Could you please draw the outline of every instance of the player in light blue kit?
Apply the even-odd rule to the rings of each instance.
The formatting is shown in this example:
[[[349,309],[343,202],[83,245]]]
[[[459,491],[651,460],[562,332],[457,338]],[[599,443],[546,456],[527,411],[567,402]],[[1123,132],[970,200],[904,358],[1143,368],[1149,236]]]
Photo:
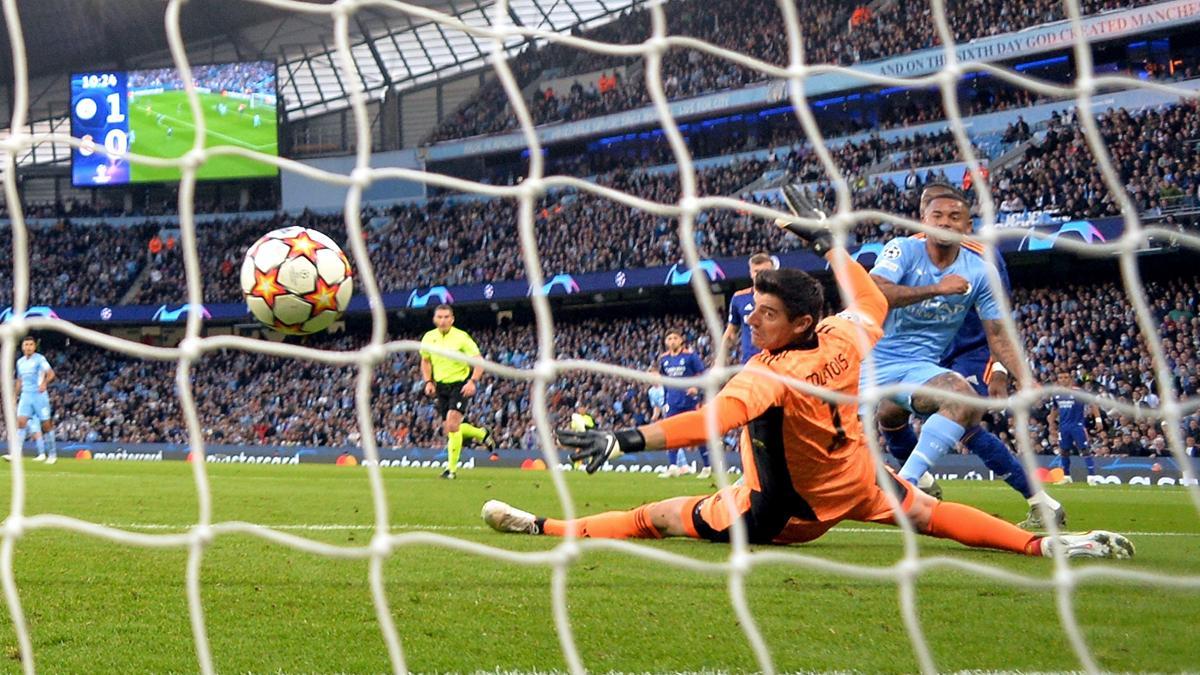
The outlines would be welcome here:
[[[30,336],[23,339],[21,345],[23,356],[17,360],[17,379],[16,386],[18,395],[17,416],[19,445],[23,445],[29,430],[29,421],[40,422],[40,428],[34,427],[31,433],[36,443],[38,453],[34,460],[54,464],[57,460],[57,451],[53,428],[51,409],[47,387],[55,378],[54,370],[44,356],[37,352],[37,340]],[[5,459],[12,459],[7,454]]]
[[[753,311],[755,306],[752,286],[735,292],[730,300],[726,329],[723,335],[724,342],[731,355],[740,337],[740,362],[744,365],[761,350],[752,343],[750,329],[744,329],[745,320]],[[760,252],[751,256],[748,260],[751,284],[760,271],[776,268],[775,262],[768,253]]]
[[[977,311],[973,307],[967,314],[961,327],[939,362],[940,365],[962,375],[980,396],[1002,397],[1008,396],[1009,373],[1002,365],[992,360],[984,327]],[[993,453],[979,456],[986,466],[1025,498],[1030,505],[1026,519],[1019,524],[1026,529],[1045,529],[1038,503],[1045,501],[1058,518],[1058,526],[1065,526],[1065,512],[1060,504],[1042,491],[1035,492],[1020,461],[1005,447],[1002,452],[995,446],[985,444],[976,448]],[[908,459],[917,443],[917,438],[906,415],[904,421],[897,429],[881,424],[888,451],[902,463]],[[964,254],[983,256],[983,246],[977,242],[966,240],[961,243]],[[1006,290],[1010,287],[1006,266],[1002,257],[997,257],[997,269]]]
[[[897,384],[922,385],[972,397],[978,395],[963,376],[939,364],[971,308],[977,309],[991,354],[1010,372],[1018,369],[1018,352],[1003,330],[1001,315],[988,283],[989,264],[976,254],[964,254],[960,242],[936,236],[924,237],[901,237],[887,243],[871,273],[891,307],[884,328],[885,334],[871,353],[873,368],[863,368],[861,389]],[[896,405],[880,405],[879,420],[884,429],[896,429],[907,423],[908,414],[928,415],[914,449],[899,474],[915,486],[939,458],[961,441],[972,452],[981,456],[998,456],[1009,451],[995,435],[979,427],[983,410],[922,392],[895,394],[890,401]],[[961,234],[969,234],[972,228],[967,195],[947,183],[929,183],[921,194],[920,215],[922,224]],[[1061,510],[1061,504],[1047,502],[1047,507],[1056,512]],[[1042,493],[1033,499],[1050,499]]]
[[[1095,462],[1085,427],[1085,415],[1091,415],[1094,420],[1100,414],[1094,405],[1089,406],[1072,395],[1055,394],[1051,398],[1051,411],[1047,422],[1052,438],[1056,432],[1064,477],[1056,484],[1069,484],[1073,482],[1070,471],[1071,461],[1071,454],[1074,450],[1083,456],[1089,477],[1094,476],[1096,472]],[[1064,371],[1058,374],[1058,386],[1070,389],[1073,383],[1070,373]]]
[[[705,369],[703,362],[696,353],[689,349],[685,349],[685,342],[681,331],[672,330],[667,333],[665,340],[666,351],[660,354],[656,361],[654,371],[668,378],[692,377],[702,374]],[[700,403],[699,389],[695,387],[680,388],[666,385],[663,409],[663,417],[670,417],[696,409]],[[662,477],[680,476],[686,463],[686,455],[683,449],[678,449],[676,457],[676,461]],[[712,474],[706,447],[702,445],[700,449],[702,468],[697,476],[706,478]]]

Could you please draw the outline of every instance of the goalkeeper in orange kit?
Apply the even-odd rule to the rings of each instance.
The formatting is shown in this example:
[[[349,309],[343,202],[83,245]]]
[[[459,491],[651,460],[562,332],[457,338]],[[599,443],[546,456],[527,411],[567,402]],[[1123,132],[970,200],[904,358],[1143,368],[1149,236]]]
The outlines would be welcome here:
[[[707,496],[681,497],[648,504],[635,509],[588,516],[572,522],[538,517],[493,499],[483,506],[483,520],[499,531],[562,536],[572,527],[579,536],[605,538],[656,538],[680,536],[728,542],[733,517],[741,520],[752,543],[790,544],[816,539],[842,520],[895,524],[899,518],[885,492],[891,490],[911,523],[921,533],[974,546],[1032,555],[1049,555],[1058,550],[1071,557],[1132,557],[1133,546],[1123,535],[1099,531],[1051,538],[1035,535],[969,506],[935,500],[886,470],[880,479],[856,412],[861,361],[881,335],[888,302],[865,270],[842,250],[833,250],[828,233],[812,234],[786,220],[779,223],[805,240],[813,251],[831,263],[837,282],[851,300],[848,311],[821,319],[824,291],[817,279],[795,269],[761,271],[754,281],[755,309],[748,319],[754,344],[762,350],[714,398],[719,435],[743,426],[740,448],[745,481]],[[641,427],[614,431],[557,431],[560,443],[573,450],[572,459],[586,461],[589,474],[609,460],[628,453],[685,447],[705,442],[705,411],[700,409]],[[783,382],[778,376],[815,385],[841,395],[846,400],[831,403]],[[825,217],[794,189],[785,194],[794,212],[805,217]]]

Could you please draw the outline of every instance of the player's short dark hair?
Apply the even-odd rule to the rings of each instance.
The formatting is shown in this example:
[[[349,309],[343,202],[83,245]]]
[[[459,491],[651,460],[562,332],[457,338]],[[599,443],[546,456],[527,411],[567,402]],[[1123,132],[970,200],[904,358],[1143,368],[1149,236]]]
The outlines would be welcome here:
[[[435,312],[443,310],[449,311],[453,316],[454,311],[451,305],[443,303],[435,306]]]
[[[686,342],[687,338],[683,330],[679,328],[669,328],[665,334],[665,337],[669,337],[671,335],[679,335],[682,340]]]
[[[750,265],[754,265],[767,263],[774,264],[773,260],[769,254],[765,252],[759,252],[754,254],[749,258],[748,262]]]
[[[31,335],[27,335],[23,337],[21,341],[22,343],[26,341],[31,341],[35,343],[35,346],[38,342],[38,340],[35,336]]]
[[[927,183],[921,192],[920,207],[920,211],[922,214],[933,200],[943,198],[957,200],[969,208],[970,202],[965,192],[950,183],[939,180]]]
[[[773,269],[760,272],[753,283],[756,292],[774,295],[782,301],[789,321],[808,314],[818,319],[824,306],[824,290],[822,284],[809,274],[796,269]]]

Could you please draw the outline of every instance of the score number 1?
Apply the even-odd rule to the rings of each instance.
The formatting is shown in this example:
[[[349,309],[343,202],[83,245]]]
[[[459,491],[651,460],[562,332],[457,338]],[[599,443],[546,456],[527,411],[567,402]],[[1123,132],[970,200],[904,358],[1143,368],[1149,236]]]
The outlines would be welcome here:
[[[128,135],[123,129],[115,128],[110,130],[105,134],[104,145],[106,150],[110,155],[123,156],[128,148]],[[108,109],[106,124],[120,124],[126,120],[126,116],[122,110],[122,98],[120,93],[115,92],[106,96],[106,102]],[[90,144],[86,142],[80,149],[82,156],[90,156],[94,151]],[[85,87],[89,79],[111,77],[106,75],[85,76]],[[92,109],[96,108],[93,103]]]

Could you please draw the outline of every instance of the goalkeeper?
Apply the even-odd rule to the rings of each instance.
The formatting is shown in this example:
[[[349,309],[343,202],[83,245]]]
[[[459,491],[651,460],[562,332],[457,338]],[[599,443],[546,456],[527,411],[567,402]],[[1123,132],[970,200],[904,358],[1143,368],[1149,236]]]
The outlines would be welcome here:
[[[602,513],[571,522],[538,517],[493,499],[483,506],[483,519],[498,531],[561,536],[572,528],[583,538],[656,538],[682,536],[718,542],[728,541],[733,518],[741,519],[751,543],[789,544],[815,540],[842,520],[895,524],[897,518],[882,486],[857,416],[858,373],[865,354],[881,336],[888,302],[865,270],[842,250],[832,250],[828,233],[816,235],[783,220],[780,224],[804,239],[813,251],[830,262],[839,285],[852,300],[847,311],[820,320],[824,292],[820,283],[800,270],[763,270],[755,280],[755,308],[747,320],[754,344],[762,350],[713,399],[720,435],[744,425],[740,444],[744,481],[711,495],[673,498],[626,511]],[[1131,557],[1134,547],[1124,536],[1103,531],[1049,538],[1030,533],[970,506],[935,500],[888,471],[883,480],[897,497],[904,512],[919,532],[969,545],[1032,555],[1050,555],[1058,549],[1070,557]],[[559,440],[594,473],[607,461],[628,453],[684,447],[706,441],[704,408],[641,427],[614,431],[558,431]],[[848,399],[830,403],[783,382],[779,376],[828,389]],[[825,217],[802,197],[793,194],[793,210],[805,217]]]

